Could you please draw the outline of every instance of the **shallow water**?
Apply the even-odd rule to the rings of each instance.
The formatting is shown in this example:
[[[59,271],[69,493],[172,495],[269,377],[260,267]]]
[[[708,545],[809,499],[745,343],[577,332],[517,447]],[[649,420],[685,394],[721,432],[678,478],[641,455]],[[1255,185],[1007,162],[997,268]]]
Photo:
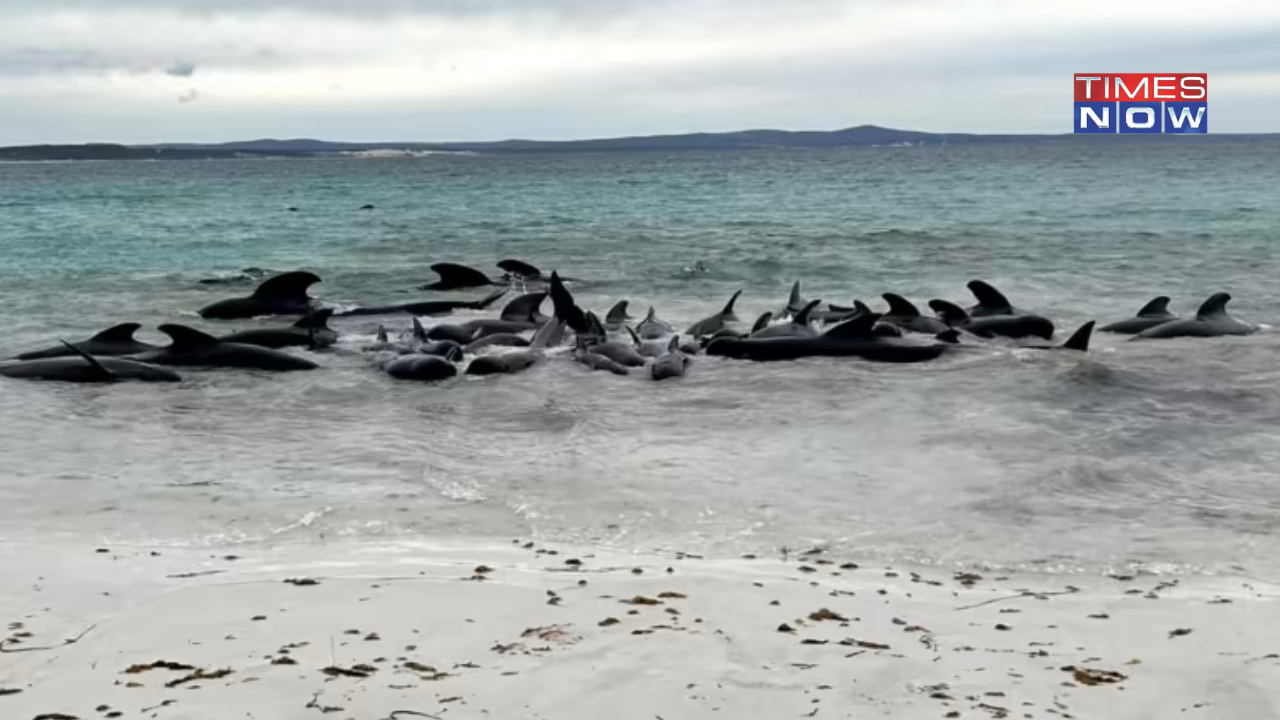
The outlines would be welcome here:
[[[552,362],[516,377],[454,380],[435,387],[393,382],[354,352],[315,355],[325,369],[309,373],[187,372],[180,386],[81,387],[0,379],[0,537],[9,543],[68,541],[201,545],[317,542],[359,537],[512,536],[725,554],[829,541],[863,557],[1090,571],[1134,563],[1161,570],[1280,569],[1272,551],[1280,524],[1278,335],[1266,328],[1255,337],[1135,343],[1100,335],[1087,359],[1002,347],[960,352],[931,364],[896,367],[825,359],[768,365],[699,358],[687,378],[670,384],[590,373],[570,362]],[[804,280],[804,295],[842,303],[892,290],[919,302],[940,296],[971,304],[963,283],[980,276],[1068,332],[1084,320],[1125,318],[1156,294],[1172,295],[1174,311],[1187,315],[1212,291],[1229,290],[1235,316],[1263,325],[1280,325],[1280,202],[1280,142],[1163,142],[1026,147],[874,148],[843,151],[335,160],[0,165],[0,353],[9,354],[135,319],[156,343],[155,324],[176,319],[221,332],[268,322],[202,322],[193,310],[250,286],[202,286],[195,281],[249,267],[314,269],[325,281],[312,290],[330,304],[374,304],[423,297],[405,290],[432,277],[427,265],[444,259],[486,267],[513,255],[584,280],[573,288],[582,304],[602,311],[619,298],[683,325],[715,310],[739,287],[743,319],[780,306],[793,279]],[[337,322],[353,352],[372,337],[378,317]],[[699,260],[711,271],[691,278],[683,270]]]

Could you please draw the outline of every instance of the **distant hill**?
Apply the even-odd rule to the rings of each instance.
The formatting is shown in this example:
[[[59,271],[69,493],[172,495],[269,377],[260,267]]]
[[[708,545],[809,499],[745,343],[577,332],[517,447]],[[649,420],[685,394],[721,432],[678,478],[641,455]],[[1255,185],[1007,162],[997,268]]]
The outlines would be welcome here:
[[[560,141],[512,140],[481,142],[387,142],[365,143],[331,142],[314,139],[265,139],[215,144],[174,143],[140,146],[102,144],[25,146],[0,148],[0,160],[179,160],[248,157],[317,157],[385,151],[425,152],[460,152],[493,154],[595,152],[697,151],[805,148],[810,149],[906,145],[921,146],[991,144],[1034,144],[1099,141],[1099,136],[1066,134],[1052,135],[991,135],[917,132],[865,125],[834,131],[790,131],[761,129],[719,133],[699,133]],[[1280,138],[1280,134],[1252,135],[1216,135],[1200,137],[1218,140]],[[1154,136],[1132,136],[1149,141]]]

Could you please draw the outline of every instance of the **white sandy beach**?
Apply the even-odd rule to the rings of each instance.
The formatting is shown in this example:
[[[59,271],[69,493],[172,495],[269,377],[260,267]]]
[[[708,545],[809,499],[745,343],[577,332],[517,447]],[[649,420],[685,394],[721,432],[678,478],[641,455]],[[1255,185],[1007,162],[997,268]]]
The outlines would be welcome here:
[[[962,577],[937,569],[853,567],[826,553],[716,562],[693,557],[597,557],[585,551],[515,545],[349,550],[320,562],[324,549],[227,559],[207,553],[91,548],[43,559],[0,545],[6,571],[0,585],[5,638],[0,656],[0,718],[160,718],[164,720],[470,718],[589,720],[849,718],[1163,718],[1266,720],[1280,715],[1280,587],[1250,579],[1084,578],[1074,576]]]

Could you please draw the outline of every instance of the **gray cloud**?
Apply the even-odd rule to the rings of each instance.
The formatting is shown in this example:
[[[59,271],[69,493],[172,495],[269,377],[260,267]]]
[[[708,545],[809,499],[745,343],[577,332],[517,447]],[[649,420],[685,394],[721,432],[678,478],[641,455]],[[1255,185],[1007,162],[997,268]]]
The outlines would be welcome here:
[[[1138,0],[1124,6],[1081,0],[1069,7],[995,0],[251,0],[0,0],[0,143],[113,139],[128,141],[233,139],[239,136],[323,135],[337,139],[490,139],[514,136],[556,138],[760,127],[831,128],[871,122],[930,130],[1061,133],[1068,126],[1070,74],[1097,69],[1208,71],[1215,101],[1215,131],[1280,130],[1269,125],[1280,113],[1280,8],[1239,0],[1219,0],[1210,12],[1191,0]]]
[[[196,72],[197,66],[194,62],[179,61],[168,68],[165,72],[168,76],[183,78],[191,78]]]

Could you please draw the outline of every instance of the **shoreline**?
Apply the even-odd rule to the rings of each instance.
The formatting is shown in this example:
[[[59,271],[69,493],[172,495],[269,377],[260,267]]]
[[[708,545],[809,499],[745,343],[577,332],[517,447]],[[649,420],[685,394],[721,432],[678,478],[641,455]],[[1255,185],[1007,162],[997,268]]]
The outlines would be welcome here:
[[[1280,631],[1275,622],[1280,584],[1226,577],[1004,575],[850,563],[818,549],[780,559],[707,560],[696,556],[606,554],[552,545],[448,542],[431,547],[313,547],[303,553],[244,548],[245,557],[190,552],[85,548],[82,554],[60,553],[57,565],[31,561],[0,579],[6,627],[0,655],[0,709],[4,716],[208,718],[531,718],[590,719],[853,717],[1109,718],[1192,717],[1266,720],[1280,710]]]

